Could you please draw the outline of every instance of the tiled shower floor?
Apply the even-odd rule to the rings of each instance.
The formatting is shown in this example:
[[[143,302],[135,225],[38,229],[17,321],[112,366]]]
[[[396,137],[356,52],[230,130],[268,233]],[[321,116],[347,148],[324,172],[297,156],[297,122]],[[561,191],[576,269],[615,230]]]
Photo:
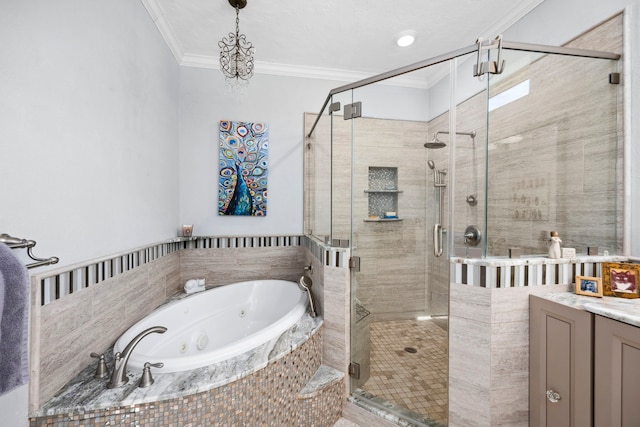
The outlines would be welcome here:
[[[443,425],[447,425],[448,399],[447,383],[448,379],[448,346],[446,326],[441,320],[403,320],[399,321],[372,322],[371,327],[371,368],[370,378],[362,388],[367,392],[406,408]],[[417,350],[414,354],[404,350],[407,346]]]

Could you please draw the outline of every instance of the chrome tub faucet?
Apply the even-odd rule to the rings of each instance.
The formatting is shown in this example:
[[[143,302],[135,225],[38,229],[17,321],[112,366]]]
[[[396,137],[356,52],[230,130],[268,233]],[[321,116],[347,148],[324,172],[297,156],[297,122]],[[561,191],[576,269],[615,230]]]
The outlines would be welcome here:
[[[145,330],[140,333],[129,342],[121,353],[117,352],[115,355],[114,368],[109,382],[106,387],[110,389],[118,387],[127,383],[128,381],[126,367],[130,356],[137,344],[146,336],[152,333],[162,333],[166,332],[167,328],[162,326],[155,326]]]

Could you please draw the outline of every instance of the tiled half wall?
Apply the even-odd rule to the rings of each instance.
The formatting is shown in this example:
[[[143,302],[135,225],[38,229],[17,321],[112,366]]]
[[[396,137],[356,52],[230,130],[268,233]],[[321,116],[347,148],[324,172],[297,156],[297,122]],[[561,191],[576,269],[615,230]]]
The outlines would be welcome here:
[[[542,295],[548,293],[565,292],[572,289],[576,274],[600,276],[603,262],[620,262],[628,260],[623,257],[583,257],[576,259],[550,260],[542,257],[522,259],[451,259],[450,307],[449,318],[449,426],[487,426],[502,425],[528,427],[529,295]]]

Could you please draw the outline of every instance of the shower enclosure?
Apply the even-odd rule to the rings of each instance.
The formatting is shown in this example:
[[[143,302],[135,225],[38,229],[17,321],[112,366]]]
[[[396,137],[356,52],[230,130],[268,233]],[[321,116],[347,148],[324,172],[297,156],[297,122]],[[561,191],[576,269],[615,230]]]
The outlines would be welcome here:
[[[558,230],[566,247],[575,247],[578,253],[596,250],[613,254],[621,251],[621,119],[621,90],[618,84],[618,54],[577,49],[594,44],[593,37],[575,41],[576,46],[561,48],[493,41],[486,42],[332,90],[319,114],[305,115],[305,233],[329,245],[348,247],[351,252],[351,401],[412,425],[448,425],[448,315],[451,262],[454,257],[479,258],[508,256],[510,250],[534,257],[546,253],[549,230]],[[597,45],[602,50],[620,51],[621,40],[606,40],[611,44]],[[483,73],[485,69],[499,70],[501,74]]]

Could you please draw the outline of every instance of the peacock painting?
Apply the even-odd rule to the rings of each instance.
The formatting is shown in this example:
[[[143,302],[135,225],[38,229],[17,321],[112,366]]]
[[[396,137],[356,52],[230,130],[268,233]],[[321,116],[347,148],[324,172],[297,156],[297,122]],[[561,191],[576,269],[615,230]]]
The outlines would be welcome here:
[[[219,137],[219,164],[218,215],[229,215],[266,216],[267,212],[267,180],[268,164],[267,160],[268,144],[268,125],[263,123],[221,121]]]

